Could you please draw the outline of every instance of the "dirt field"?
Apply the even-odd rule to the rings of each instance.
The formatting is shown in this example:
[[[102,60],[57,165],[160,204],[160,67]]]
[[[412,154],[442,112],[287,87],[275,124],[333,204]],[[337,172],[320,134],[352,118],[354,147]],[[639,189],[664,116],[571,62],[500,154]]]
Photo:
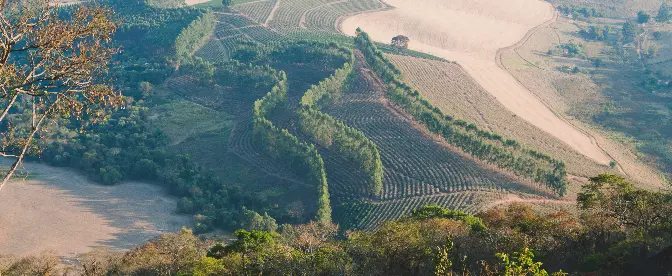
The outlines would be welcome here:
[[[602,164],[608,164],[611,160],[596,144],[592,139],[558,116],[507,72],[498,66],[495,58],[499,49],[513,45],[525,37],[527,31],[554,18],[554,11],[551,5],[542,1],[528,0],[489,1],[485,0],[466,1],[452,0],[447,1],[437,0],[410,1],[406,0],[388,0],[387,3],[395,7],[393,10],[359,15],[344,20],[341,26],[344,33],[353,35],[357,27],[361,27],[375,40],[388,43],[393,36],[400,34],[408,36],[411,41],[409,48],[428,53],[457,62],[487,91],[503,105],[517,116],[568,144],[573,149]]]
[[[4,188],[0,195],[0,254],[29,255],[52,249],[62,257],[69,258],[98,246],[107,246],[119,250],[128,249],[162,233],[178,231],[182,226],[190,226],[190,220],[188,216],[175,215],[176,199],[166,195],[162,188],[156,185],[141,183],[126,183],[115,186],[104,186],[92,183],[82,176],[72,171],[38,164],[27,164],[26,166],[31,175],[28,179],[17,179]]]
[[[189,6],[190,6],[203,3],[209,2],[212,0],[185,0],[185,4]]]

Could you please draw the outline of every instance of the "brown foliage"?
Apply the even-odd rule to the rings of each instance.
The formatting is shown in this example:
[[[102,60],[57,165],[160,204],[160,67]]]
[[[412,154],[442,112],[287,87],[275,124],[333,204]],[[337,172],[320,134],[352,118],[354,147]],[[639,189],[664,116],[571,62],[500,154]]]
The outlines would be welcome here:
[[[114,14],[111,10],[99,7],[78,6],[66,19],[59,17],[59,9],[48,4],[48,0],[22,1],[0,0],[0,110],[0,122],[4,127],[1,156],[15,158],[15,162],[0,185],[0,189],[5,185],[27,154],[34,154],[38,152],[34,139],[41,131],[45,122],[58,118],[95,119],[103,117],[109,109],[122,103],[121,95],[106,84],[107,69],[110,58],[118,50],[111,46],[113,36],[119,24],[110,18]],[[18,102],[23,102],[31,106],[30,119],[14,116],[10,111]]]

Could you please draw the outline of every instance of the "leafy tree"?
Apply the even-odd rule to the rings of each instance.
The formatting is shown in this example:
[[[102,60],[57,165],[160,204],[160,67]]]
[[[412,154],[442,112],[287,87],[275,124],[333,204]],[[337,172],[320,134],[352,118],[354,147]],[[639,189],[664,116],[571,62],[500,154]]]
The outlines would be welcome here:
[[[590,183],[582,187],[581,191],[577,196],[577,200],[578,204],[581,209],[612,220],[621,227],[650,231],[658,227],[662,227],[667,228],[672,227],[672,195],[636,189],[632,183],[626,182],[624,178],[613,175],[602,174],[596,177],[590,178]]]
[[[644,11],[642,11],[640,10],[637,14],[637,19],[638,23],[643,24],[643,23],[647,23],[650,21],[651,17],[651,15]]]
[[[46,124],[59,118],[92,119],[100,118],[113,107],[121,103],[121,95],[106,84],[104,80],[110,58],[117,50],[112,45],[111,40],[117,28],[117,23],[111,20],[112,11],[103,8],[86,6],[77,6],[71,13],[63,15],[46,0],[31,1],[32,8],[26,8],[27,3],[19,1],[0,0],[0,93],[2,106],[0,120],[3,137],[1,156],[15,159],[0,185],[0,189],[6,184],[26,156],[39,152],[35,138]],[[29,102],[31,117],[25,120],[10,114],[17,102]]]
[[[439,206],[433,205],[435,206],[427,206],[417,209],[413,210],[411,217],[419,219],[440,218],[458,220],[466,222],[470,226],[472,230],[480,232],[487,230],[481,219],[465,213],[461,211],[453,210],[446,209]]]
[[[623,42],[627,44],[635,41],[636,37],[638,34],[638,30],[636,26],[632,22],[628,21],[623,24],[621,32],[622,32],[623,38]]]
[[[672,20],[672,7],[669,3],[665,2],[664,2],[659,9],[658,13],[656,17],[656,21],[661,22],[667,22],[671,20]]]
[[[595,58],[593,61],[594,67],[596,68],[600,68],[603,62],[603,60],[599,58]]]
[[[274,237],[278,236],[267,232],[259,231],[254,230],[250,232],[243,230],[236,230],[233,234],[236,239],[235,241],[225,247],[224,251],[228,253],[240,253],[243,269],[246,275],[248,274],[249,256],[251,253],[262,251],[264,247],[272,246],[276,242]]]
[[[496,256],[500,259],[502,268],[501,275],[506,276],[549,276],[548,272],[541,268],[542,264],[541,262],[535,262],[533,252],[529,248],[525,248],[520,252],[515,252],[510,256],[504,253],[497,253]],[[558,276],[567,275],[567,274],[560,272],[552,274],[554,276]]]
[[[190,275],[197,276],[202,276],[223,275],[231,273],[222,263],[220,260],[213,258],[209,257],[205,257],[192,264],[191,272]]]
[[[402,35],[398,35],[398,36],[393,37],[391,42],[392,46],[393,46],[399,49],[407,49],[409,44],[410,40],[407,36]]]
[[[231,6],[232,2],[232,0],[222,0],[222,5],[226,7]]]
[[[277,230],[278,226],[275,219],[271,217],[266,213],[262,216],[256,212],[250,210],[243,207],[243,212],[242,227],[250,231],[255,230],[269,232],[274,232]]]

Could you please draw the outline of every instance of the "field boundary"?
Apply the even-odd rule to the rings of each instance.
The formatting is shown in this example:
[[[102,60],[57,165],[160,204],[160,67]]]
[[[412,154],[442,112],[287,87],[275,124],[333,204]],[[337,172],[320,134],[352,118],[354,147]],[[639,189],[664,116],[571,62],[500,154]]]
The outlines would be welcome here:
[[[528,31],[522,39],[513,45],[498,49],[495,57],[495,61],[498,67],[499,67],[513,77],[516,82],[527,89],[533,97],[537,99],[557,117],[588,137],[594,145],[598,147],[602,152],[604,154],[612,160],[616,160],[613,156],[601,146],[593,134],[576,125],[576,124],[569,120],[562,114],[553,109],[550,105],[535,93],[534,93],[509,71],[502,61],[502,54],[506,51],[513,50],[520,58],[520,54],[518,54],[517,49],[521,47],[535,34],[542,28],[548,26],[557,21],[559,14],[554,5],[550,5],[555,15],[549,20],[544,22]],[[624,170],[619,162],[616,162],[616,166],[620,172],[629,177],[631,176]],[[524,60],[529,63],[530,62],[521,57]]]

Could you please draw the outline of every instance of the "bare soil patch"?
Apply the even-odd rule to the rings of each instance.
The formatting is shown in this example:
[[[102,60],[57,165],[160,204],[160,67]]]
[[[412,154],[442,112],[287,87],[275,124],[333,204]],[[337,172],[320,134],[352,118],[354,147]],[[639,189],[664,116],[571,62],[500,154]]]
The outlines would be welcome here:
[[[212,0],[185,0],[185,4],[189,6],[195,5],[203,3],[209,2]]]
[[[557,115],[543,102],[523,86],[508,72],[497,65],[495,58],[499,49],[513,45],[525,37],[529,30],[553,19],[555,12],[551,5],[542,1],[520,0],[490,1],[486,0],[462,1],[421,0],[417,1],[399,0],[387,0],[387,4],[396,7],[392,10],[358,15],[344,20],[341,25],[343,33],[353,35],[357,27],[361,27],[377,41],[388,43],[393,36],[401,34],[408,36],[411,40],[409,48],[438,56],[459,63],[478,83],[504,106],[517,116],[566,143],[573,149],[602,164],[608,164],[611,160],[590,137]]]
[[[0,195],[0,254],[29,255],[48,250],[55,251],[62,257],[71,258],[77,254],[87,252],[96,247],[107,246],[115,250],[129,249],[163,233],[177,231],[183,226],[191,226],[189,217],[175,214],[176,198],[168,196],[161,186],[145,183],[131,182],[113,186],[105,186],[93,183],[72,170],[31,163],[25,165],[30,175],[27,179],[17,178],[6,186]]]

